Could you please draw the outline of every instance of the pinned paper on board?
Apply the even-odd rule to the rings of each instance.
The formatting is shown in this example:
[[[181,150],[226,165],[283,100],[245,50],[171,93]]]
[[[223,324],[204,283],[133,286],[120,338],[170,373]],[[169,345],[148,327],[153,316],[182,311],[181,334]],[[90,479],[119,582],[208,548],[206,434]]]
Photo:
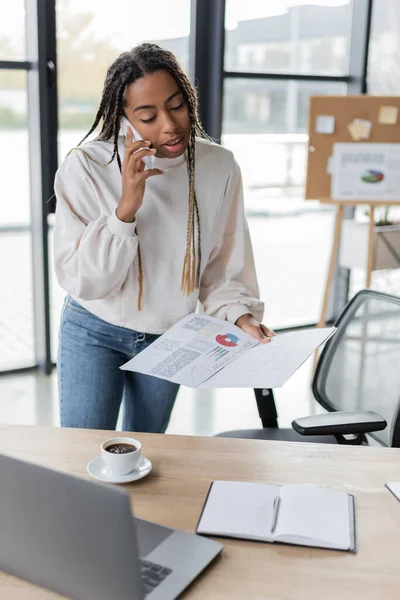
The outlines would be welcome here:
[[[397,123],[398,115],[398,108],[394,106],[388,106],[382,105],[379,110],[378,117],[378,123],[388,125],[393,125]]]
[[[334,171],[334,156],[330,156],[328,159],[327,163],[327,167],[326,170],[329,175],[332,175]]]
[[[371,121],[360,119],[354,119],[347,127],[350,134],[354,142],[355,141],[359,141],[363,139],[368,139],[371,131],[372,125]]]
[[[370,200],[374,203],[380,202],[385,203],[399,202],[400,194],[400,144],[370,143],[334,143],[333,147],[334,167],[331,180],[331,187],[330,198],[343,201],[349,200],[361,202]]]
[[[351,137],[354,141],[360,141],[361,139],[361,130],[359,124],[358,124],[353,121],[347,127]]]
[[[330,115],[318,115],[316,118],[316,128],[315,126],[316,133],[325,134],[333,134],[335,129],[335,117]]]

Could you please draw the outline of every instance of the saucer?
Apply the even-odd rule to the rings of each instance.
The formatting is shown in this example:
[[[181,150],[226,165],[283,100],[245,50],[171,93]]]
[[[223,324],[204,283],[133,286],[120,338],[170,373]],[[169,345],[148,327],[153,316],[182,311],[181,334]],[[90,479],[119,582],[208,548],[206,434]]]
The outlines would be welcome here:
[[[126,483],[135,481],[143,478],[149,474],[152,469],[152,465],[151,461],[142,455],[139,460],[137,467],[129,473],[124,475],[120,475],[112,474],[110,470],[106,466],[101,456],[97,456],[90,461],[87,466],[87,470],[90,475],[97,480],[109,483]]]

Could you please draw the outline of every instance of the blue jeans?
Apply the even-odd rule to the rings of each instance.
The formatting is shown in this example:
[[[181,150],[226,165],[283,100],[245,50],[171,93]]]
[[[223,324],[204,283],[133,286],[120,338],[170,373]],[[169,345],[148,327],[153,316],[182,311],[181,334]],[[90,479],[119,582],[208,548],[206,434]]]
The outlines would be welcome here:
[[[59,345],[58,374],[61,426],[100,429],[115,429],[122,400],[124,400],[123,430],[128,431],[162,433],[166,430],[179,387],[177,384],[149,376],[128,371],[122,371],[118,368],[160,336],[142,333],[110,324],[92,314],[70,297],[66,297],[61,319]]]

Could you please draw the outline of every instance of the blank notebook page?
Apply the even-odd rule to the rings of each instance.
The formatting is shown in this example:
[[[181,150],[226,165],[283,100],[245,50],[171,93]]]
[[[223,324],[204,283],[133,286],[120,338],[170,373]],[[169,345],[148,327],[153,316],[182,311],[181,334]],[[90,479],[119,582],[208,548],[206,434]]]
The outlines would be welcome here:
[[[388,488],[399,501],[400,501],[400,483],[398,482],[389,482],[391,483],[387,483],[386,485]]]
[[[302,543],[306,540],[315,546],[325,546],[340,549],[349,549],[351,545],[351,539],[349,509],[349,497],[347,493],[312,485],[286,485],[281,487],[279,511],[276,527],[274,531],[274,540],[279,541],[285,541],[293,543]]]
[[[214,481],[197,529],[198,533],[203,533],[258,540],[272,541],[271,530],[273,518],[274,501],[279,493],[279,487],[260,483],[221,481]]]

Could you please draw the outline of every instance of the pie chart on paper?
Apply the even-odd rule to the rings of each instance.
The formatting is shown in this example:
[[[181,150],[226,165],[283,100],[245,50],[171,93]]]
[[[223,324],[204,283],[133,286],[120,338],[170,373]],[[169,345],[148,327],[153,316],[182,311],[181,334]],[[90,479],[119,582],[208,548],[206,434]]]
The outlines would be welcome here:
[[[223,346],[228,347],[234,347],[238,346],[239,338],[233,334],[229,333],[227,334],[220,334],[216,336],[216,339],[217,343]]]
[[[361,176],[361,180],[367,183],[376,183],[380,182],[384,179],[384,175],[381,171],[370,169],[367,170],[363,172]]]

